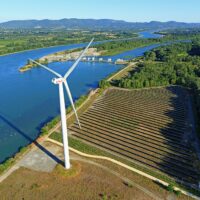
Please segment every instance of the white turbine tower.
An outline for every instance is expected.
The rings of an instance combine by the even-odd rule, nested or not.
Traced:
[[[31,59],[29,59],[30,61],[47,70],[57,76],[59,78],[56,78],[52,79],[52,82],[59,85],[59,90],[60,106],[61,120],[62,130],[63,142],[64,150],[65,168],[68,169],[70,168],[69,152],[68,143],[67,124],[66,119],[65,100],[64,97],[63,84],[64,84],[72,107],[74,111],[76,118],[80,128],[81,128],[77,113],[74,105],[73,102],[72,96],[68,85],[67,80],[68,77],[72,72],[78,64],[81,59],[84,55],[87,50],[93,41],[95,39],[93,38],[87,46],[82,52],[75,62],[66,73],[64,76],[61,76],[60,74],[49,68]]]

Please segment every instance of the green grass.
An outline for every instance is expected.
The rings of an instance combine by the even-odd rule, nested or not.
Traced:
[[[59,164],[57,164],[53,172],[55,175],[59,175],[59,176],[67,178],[76,176],[80,173],[81,169],[80,165],[77,163],[76,162],[72,162],[72,167],[70,169],[66,170],[63,165]]]
[[[56,117],[46,124],[45,123],[44,127],[41,128],[40,135],[41,136],[47,135],[50,130],[54,127],[56,126],[54,125],[57,125],[60,120],[60,116],[58,116]]]
[[[13,158],[14,157],[10,158],[1,164],[0,165],[0,174],[1,174],[5,171],[12,165],[15,163],[15,159]]]
[[[168,190],[166,191],[173,192],[174,190],[174,186],[171,184],[169,184],[166,189]]]
[[[8,159],[2,163],[0,165],[0,175],[3,173],[16,163],[16,160],[29,150],[29,144],[28,146],[19,148],[19,152],[17,153],[12,157]]]
[[[58,116],[54,118],[49,122],[47,123],[41,128],[40,132],[40,136],[43,136],[48,134],[50,130],[56,126],[60,121],[60,116]],[[74,104],[76,108],[82,105],[88,97],[88,95],[82,95]],[[68,114],[72,111],[72,107],[70,106],[66,109],[66,113]]]

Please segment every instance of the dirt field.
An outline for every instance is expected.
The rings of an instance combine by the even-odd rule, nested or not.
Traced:
[[[88,159],[72,152],[70,152],[70,156],[72,165],[72,168],[68,171],[63,170],[63,168],[59,166],[51,172],[37,171],[39,170],[34,162],[32,166],[26,165],[29,169],[22,167],[16,171],[0,184],[0,200],[17,200],[22,199],[27,200],[54,199],[71,200],[69,199],[78,200],[99,200],[127,200],[131,199],[134,200],[143,199],[169,200],[173,199],[182,200],[192,200],[189,197],[182,195],[178,197],[173,193],[168,192],[166,189],[154,182],[133,172],[110,162],[96,159]],[[45,142],[43,145],[44,149],[57,157],[58,159],[63,160],[63,148],[53,143]],[[25,161],[30,157],[35,157],[40,150],[36,149],[27,154]],[[44,161],[52,159],[49,153]],[[45,163],[42,164],[40,160],[36,161],[45,166]]]
[[[81,200],[110,199],[130,200],[134,199],[141,200],[153,199],[136,188],[128,186],[119,178],[95,166],[88,164],[79,162],[80,164],[80,173],[74,177],[64,177],[60,175],[54,171],[50,173],[38,172],[22,168],[13,173],[13,174],[2,183],[0,185],[0,199],[11,200],[17,200],[21,199],[28,200],[35,199],[33,200],[45,199],[52,200],[50,199],[63,200]]]

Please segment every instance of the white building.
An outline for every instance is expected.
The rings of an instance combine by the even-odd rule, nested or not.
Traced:
[[[124,62],[124,60],[122,59],[117,59],[116,62]]]
[[[115,63],[116,64],[123,64],[127,63],[125,60],[121,59],[117,59]]]

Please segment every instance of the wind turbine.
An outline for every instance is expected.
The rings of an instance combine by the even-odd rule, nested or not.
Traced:
[[[64,152],[65,168],[68,169],[70,168],[69,152],[68,143],[67,124],[66,117],[65,101],[64,97],[63,84],[64,84],[72,107],[74,111],[76,118],[80,128],[82,128],[81,127],[76,110],[74,105],[73,102],[72,96],[67,82],[67,79],[72,72],[78,64],[81,59],[84,55],[87,50],[93,41],[95,39],[93,38],[82,52],[75,62],[66,73],[64,76],[62,76],[58,73],[44,65],[41,64],[31,59],[28,59],[32,62],[52,73],[57,76],[57,78],[53,78],[52,81],[53,83],[58,85],[59,87],[60,108],[61,117],[62,133],[63,140]]]

